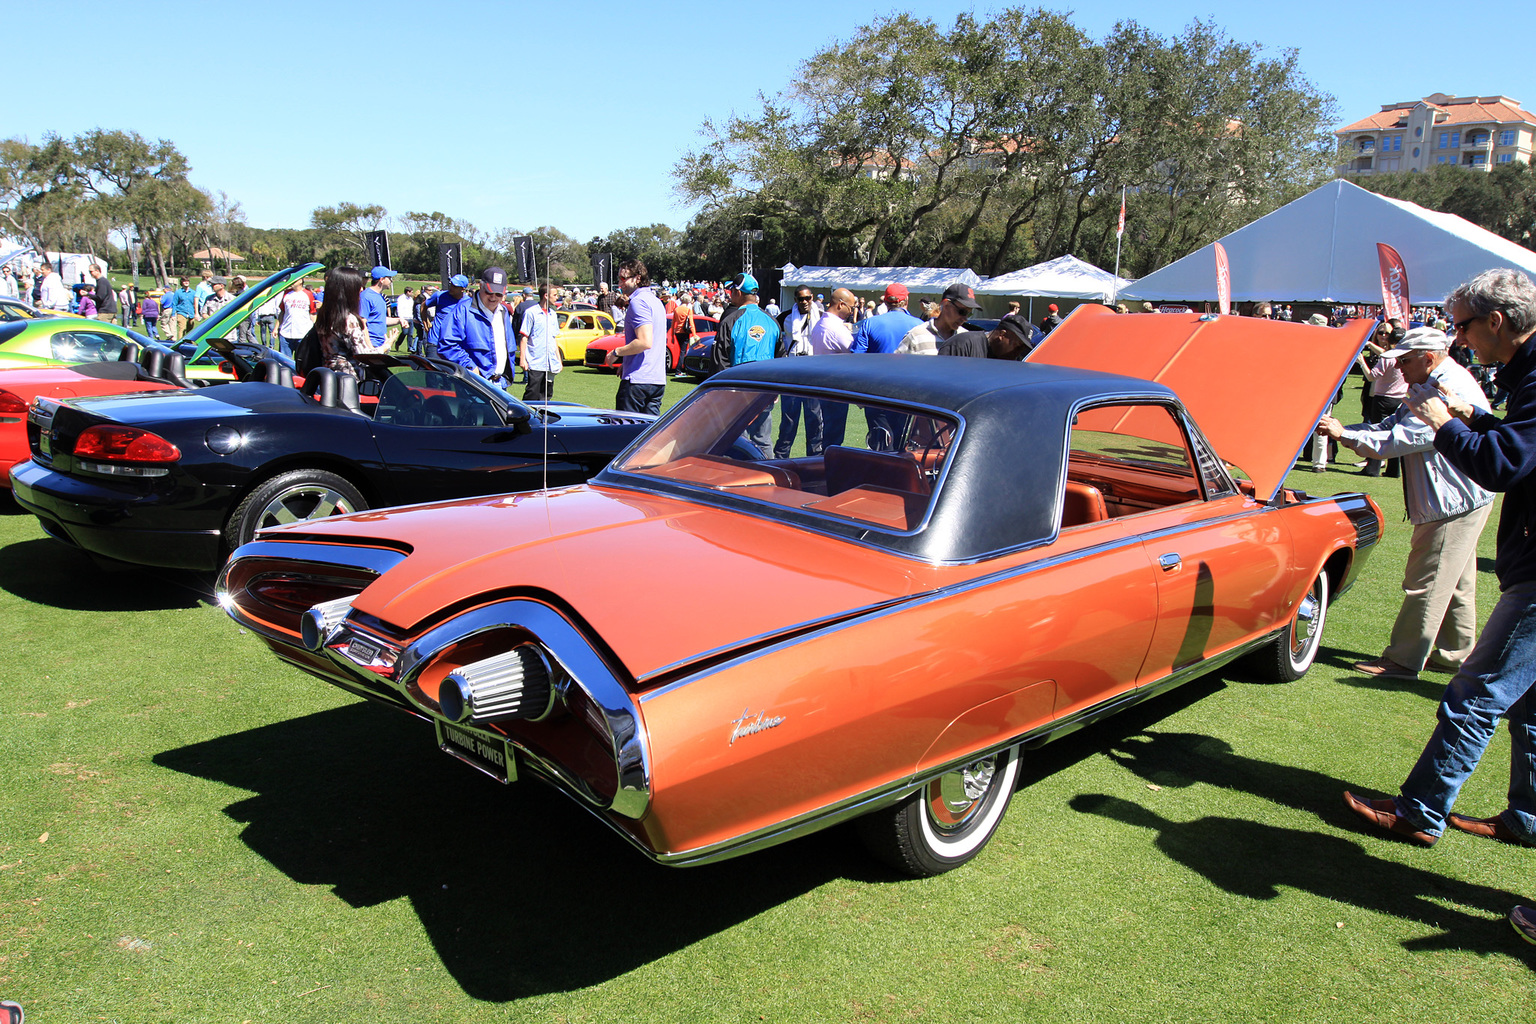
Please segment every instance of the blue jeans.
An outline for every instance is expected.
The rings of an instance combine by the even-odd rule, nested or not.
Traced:
[[[1528,841],[1536,841],[1536,701],[1530,693],[1536,681],[1536,582],[1513,586],[1501,595],[1469,657],[1447,686],[1437,713],[1438,724],[1396,801],[1398,812],[1430,833],[1441,834],[1459,790],[1470,776],[1491,739],[1501,716],[1507,717],[1512,743],[1508,805],[1501,818],[1514,833]]]
[[[146,336],[153,340],[158,340],[157,326],[158,322],[158,318],[145,318],[145,330]]]
[[[778,459],[789,459],[803,410],[804,416],[808,455],[818,454],[823,449],[823,419],[820,401],[785,395],[780,398],[780,423],[778,436],[774,448],[774,457]]]

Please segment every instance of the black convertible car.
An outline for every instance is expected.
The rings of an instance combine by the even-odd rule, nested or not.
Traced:
[[[264,527],[365,509],[578,483],[599,471],[653,419],[559,402],[532,408],[450,363],[414,356],[366,356],[363,380],[317,368],[295,389],[289,368],[269,360],[250,370],[259,380],[121,396],[35,401],[26,423],[32,458],[13,467],[10,480],[16,501],[39,518],[45,532],[104,561],[196,570],[217,569],[231,551]]]

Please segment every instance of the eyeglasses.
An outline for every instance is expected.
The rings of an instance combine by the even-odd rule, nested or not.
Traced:
[[[1456,321],[1453,326],[1456,334],[1464,333],[1469,324],[1477,320],[1484,319],[1490,314],[1483,314],[1467,318],[1460,321]]]
[[[813,300],[813,295],[799,295],[795,297],[797,302],[809,302]]]

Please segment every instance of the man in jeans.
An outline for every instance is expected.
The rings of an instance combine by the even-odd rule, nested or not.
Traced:
[[[618,271],[618,286],[629,301],[623,324],[624,344],[614,349],[614,355],[622,359],[620,378],[615,407],[618,411],[658,414],[666,382],[666,343],[667,329],[665,308],[655,294],[645,265],[640,260],[627,260],[620,264]]]
[[[1449,307],[1456,334],[1471,345],[1481,363],[1500,363],[1499,384],[1512,393],[1504,420],[1447,395],[1431,382],[1411,387],[1406,400],[1416,416],[1435,430],[1434,448],[1467,477],[1488,490],[1506,492],[1497,533],[1495,568],[1502,593],[1472,652],[1447,687],[1437,712],[1438,724],[1396,799],[1366,800],[1344,793],[1346,805],[1373,824],[1426,847],[1436,842],[1447,824],[1462,831],[1516,845],[1536,846],[1536,702],[1529,691],[1536,682],[1536,538],[1530,536],[1536,515],[1536,349],[1536,284],[1518,270],[1498,269],[1482,273],[1450,293]],[[1491,739],[1500,717],[1508,717],[1512,741],[1509,805],[1501,814],[1479,819],[1449,812]],[[1536,912],[1518,906],[1511,914],[1512,925],[1527,939],[1536,943]]]

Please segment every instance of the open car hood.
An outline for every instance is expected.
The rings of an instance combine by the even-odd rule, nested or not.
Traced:
[[[1116,372],[1161,383],[1175,390],[1219,455],[1250,478],[1262,500],[1272,499],[1375,326],[1371,320],[1356,320],[1338,329],[1244,317],[1190,314],[1118,314],[1103,305],[1081,305],[1029,355],[1028,362]]]
[[[294,281],[299,280],[323,268],[321,263],[307,262],[277,272],[253,285],[188,334],[183,343],[190,343],[195,346],[191,354],[185,358],[189,366],[210,348],[210,339],[226,337],[243,321],[254,315],[256,308],[271,298],[273,294],[284,290]]]

